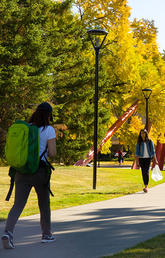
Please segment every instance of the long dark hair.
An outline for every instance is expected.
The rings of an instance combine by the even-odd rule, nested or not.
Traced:
[[[145,134],[145,142],[149,141],[148,133],[146,129],[142,129],[141,128],[138,138],[137,142],[140,146],[141,142],[143,142],[143,140],[141,136],[141,132],[144,132]]]
[[[44,126],[44,127],[48,125],[49,125],[49,121],[50,113],[48,111],[44,110],[36,110],[32,115],[30,119],[29,118],[29,123],[31,123],[37,126],[38,127]]]
[[[34,112],[29,120],[29,123],[31,123],[37,126],[37,127],[41,127],[41,126],[45,127],[45,126],[49,125],[49,121],[52,120],[50,121],[54,120],[52,118],[52,108],[50,104],[46,102],[44,102],[40,104],[37,108],[35,112]]]

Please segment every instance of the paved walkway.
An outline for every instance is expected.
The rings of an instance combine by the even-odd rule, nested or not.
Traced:
[[[132,246],[140,242],[148,239],[160,234],[165,233],[165,184],[162,184],[153,188],[146,195],[142,192],[110,200],[59,210],[52,212],[52,228],[54,233],[57,237],[57,241],[49,244],[40,244],[40,234],[39,217],[38,215],[27,217],[20,219],[16,227],[14,240],[15,242],[16,249],[12,250],[3,250],[0,243],[0,257],[3,258],[60,258],[97,258],[106,255],[115,253]],[[4,223],[0,222],[0,234],[2,234],[4,226]]]

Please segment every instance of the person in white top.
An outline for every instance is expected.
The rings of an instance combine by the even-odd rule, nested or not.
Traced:
[[[143,190],[146,194],[148,192],[149,174],[150,165],[152,160],[154,159],[156,164],[158,164],[157,158],[156,157],[154,145],[152,140],[148,138],[148,133],[146,129],[142,129],[139,134],[137,143],[136,148],[136,161],[137,167],[141,167],[143,180],[144,186],[145,186]]]
[[[50,104],[46,102],[42,102],[37,108],[30,119],[29,123],[36,125],[39,129],[39,150],[41,158],[39,168],[35,174],[25,175],[16,172],[15,181],[15,199],[14,204],[9,213],[6,223],[5,231],[2,237],[2,241],[3,247],[7,249],[11,249],[15,248],[13,241],[13,233],[15,225],[26,203],[32,187],[34,187],[37,194],[39,207],[40,211],[40,221],[42,233],[42,237],[41,242],[44,243],[51,242],[55,241],[55,237],[51,234],[50,201],[50,190],[49,186],[50,176],[50,169],[46,161],[47,155],[51,158],[54,158],[56,154],[56,133],[54,128],[49,124],[52,119],[52,108]],[[45,151],[44,155],[41,154]]]

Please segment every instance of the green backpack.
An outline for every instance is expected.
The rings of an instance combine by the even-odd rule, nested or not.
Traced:
[[[5,151],[6,159],[10,167],[9,171],[9,175],[11,179],[10,186],[10,188],[6,197],[6,201],[9,201],[14,185],[14,179],[16,172],[18,172],[22,174],[33,174],[38,171],[40,161],[42,157],[43,157],[47,150],[47,146],[43,153],[39,157],[39,131],[37,126],[33,125],[31,125],[21,120],[17,120],[16,122],[11,125],[8,131],[6,139]],[[49,175],[48,180],[45,185],[48,189],[51,195],[54,196],[51,190],[50,191],[49,183],[51,174],[51,170],[55,170],[54,169],[45,156],[46,161],[46,165]]]
[[[28,124],[24,121],[20,120],[17,120],[16,122],[11,125],[8,131],[6,139],[5,152],[7,163],[18,171],[23,174],[34,174],[37,170],[39,166],[39,131],[37,126]]]

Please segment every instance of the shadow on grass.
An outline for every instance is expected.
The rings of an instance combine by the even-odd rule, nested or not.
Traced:
[[[101,192],[85,192],[81,193],[67,193],[64,195],[70,195],[68,196],[78,195],[76,196],[80,195],[128,195],[133,193],[131,192],[105,192],[107,193]]]
[[[98,195],[96,194],[101,195],[119,195],[119,194],[123,195],[132,194],[129,192],[105,192],[107,193],[101,192],[88,192],[84,193],[80,193],[80,195],[87,195],[85,194]]]
[[[137,257],[138,258],[149,258],[147,257],[154,258],[158,257],[161,258],[161,257],[164,258],[165,256],[165,249],[164,245],[165,239],[165,234],[161,234],[163,235],[160,235],[151,239],[137,245],[129,249],[124,250],[124,251],[114,255],[110,256],[105,256],[101,258],[108,258],[112,257],[117,258]]]

